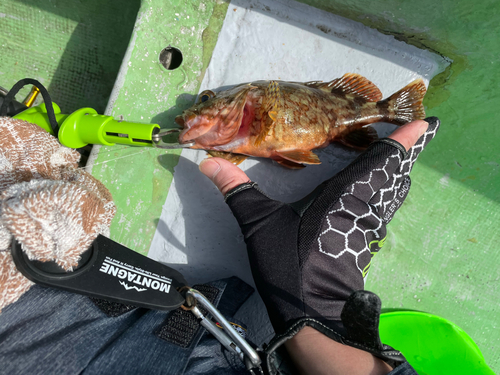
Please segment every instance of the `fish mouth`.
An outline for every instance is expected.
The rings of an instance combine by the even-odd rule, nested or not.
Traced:
[[[181,115],[176,117],[175,122],[184,127],[179,136],[179,143],[185,143],[196,142],[191,148],[202,148],[206,149],[224,145],[232,141],[238,134],[241,128],[245,127],[252,121],[254,112],[249,100],[247,100],[247,94],[253,87],[248,87],[238,93],[232,101],[227,105],[220,108],[218,112],[211,116],[208,110],[206,114],[195,114],[192,110],[187,110]]]
[[[184,127],[184,128],[179,135],[179,144],[189,143],[194,141],[198,138],[209,132],[213,125],[202,116],[197,115],[189,111],[185,111],[182,116],[180,115],[175,118],[175,122],[180,125]]]

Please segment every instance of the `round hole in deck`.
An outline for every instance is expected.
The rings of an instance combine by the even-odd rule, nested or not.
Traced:
[[[170,70],[174,70],[178,68],[182,64],[183,58],[182,52],[178,49],[174,47],[168,46],[161,51],[159,57],[159,61],[166,69]]]

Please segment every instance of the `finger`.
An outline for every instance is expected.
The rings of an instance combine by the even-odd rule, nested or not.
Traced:
[[[429,124],[426,130],[418,139],[412,146],[409,150],[407,156],[401,165],[398,173],[403,177],[408,176],[419,155],[423,150],[435,136],[440,126],[440,120],[436,117],[429,117],[424,120]]]
[[[411,171],[413,166],[419,155],[436,134],[440,124],[439,119],[435,117],[430,117],[424,120],[428,127],[421,125],[421,120],[415,121],[401,127],[404,131],[397,133],[397,130],[391,135],[392,139],[401,143],[407,150],[407,154],[404,160],[386,183],[380,190],[382,194],[386,191],[397,189],[401,184],[407,178]],[[419,136],[417,135],[425,128],[424,133]],[[411,148],[406,148],[409,144]],[[406,142],[404,144],[400,142]]]
[[[388,183],[378,191],[370,201],[369,203],[375,207],[378,208],[379,214],[385,224],[388,224],[394,216],[397,210],[401,207],[409,192],[411,185],[411,180],[409,176],[398,178],[394,175],[393,179],[388,181]]]
[[[202,161],[199,166],[200,171],[210,179],[216,186],[223,195],[241,184],[248,183],[250,180],[242,170],[235,165],[228,161],[220,158],[209,158]]]
[[[430,117],[425,120],[429,125],[422,135],[416,140],[409,150],[406,158],[388,180],[370,200],[370,204],[379,207],[380,213],[386,223],[390,221],[405,199],[408,193],[411,183],[409,175],[414,164],[418,156],[428,143],[433,139],[436,134],[440,124],[439,120],[435,117]],[[393,139],[401,143],[407,141],[407,145],[412,143],[419,127],[414,125],[413,128],[402,133],[397,134]],[[414,122],[407,125],[416,123]]]
[[[426,121],[422,120],[416,120],[400,127],[395,130],[388,138],[392,139],[398,142],[405,147],[407,152],[418,140],[427,130],[429,125]]]
[[[401,145],[393,141],[389,142],[384,139],[373,144],[352,163],[346,168],[333,178],[337,181],[342,180],[346,182],[344,192],[352,195],[364,202],[369,202],[379,189],[389,181],[404,159],[405,153]]]
[[[365,202],[371,201],[375,197],[383,197],[385,191],[391,192],[397,188],[409,173],[419,154],[435,135],[439,127],[439,120],[432,116],[424,121],[418,120],[403,126],[397,131],[393,133],[389,139],[383,139],[373,145],[362,155],[360,159],[364,159],[364,174],[347,191]],[[403,148],[408,151],[405,153],[401,152]],[[392,145],[392,151],[386,147]],[[382,193],[378,190],[385,189]]]

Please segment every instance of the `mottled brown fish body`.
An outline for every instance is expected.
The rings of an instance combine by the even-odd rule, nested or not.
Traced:
[[[383,101],[381,91],[372,83],[357,74],[347,74],[340,78],[327,83],[317,82],[302,83],[271,81],[261,81],[239,86],[225,92],[219,93],[211,99],[193,106],[178,120],[185,128],[180,137],[181,142],[195,142],[194,148],[212,150],[212,154],[234,158],[234,154],[240,154],[242,159],[248,156],[254,156],[272,158],[287,167],[294,168],[302,167],[302,164],[320,164],[319,158],[310,150],[326,146],[333,141],[340,141],[346,145],[360,149],[366,148],[370,143],[377,139],[376,131],[367,125],[377,122],[388,122],[400,125],[413,120],[425,117],[422,101],[425,91],[425,86],[422,80],[415,81]]]
[[[329,95],[320,90],[299,85],[285,83],[279,83],[283,93],[283,110],[272,129],[261,144],[258,150],[254,147],[255,139],[260,132],[261,116],[256,116],[253,126],[254,133],[250,135],[244,145],[240,145],[231,152],[247,154],[252,153],[256,156],[270,157],[274,151],[280,151],[293,149],[310,150],[326,146],[333,141],[340,138],[345,133],[368,124],[385,120],[388,116],[373,102],[369,102],[365,99],[343,94]],[[263,95],[263,88],[249,94],[260,99],[260,105]],[[223,146],[218,149],[222,152],[230,147]]]

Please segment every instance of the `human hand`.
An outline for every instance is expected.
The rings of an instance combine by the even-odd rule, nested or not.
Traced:
[[[257,288],[265,303],[272,323],[277,333],[282,333],[300,319],[311,318],[324,322],[340,321],[342,312],[351,311],[357,300],[351,301],[345,310],[346,302],[354,291],[364,290],[364,282],[372,257],[383,246],[386,235],[386,227],[407,196],[411,183],[409,174],[419,154],[435,135],[439,127],[439,119],[428,118],[429,125],[424,121],[418,120],[398,128],[389,138],[374,143],[352,163],[338,174],[323,183],[305,198],[292,204],[287,204],[271,199],[259,190],[238,167],[222,159],[212,158],[205,160],[200,164],[200,170],[211,179],[223,194],[242,230],[247,246],[252,271]],[[378,319],[376,336],[370,339],[374,346],[379,346]],[[367,303],[381,305],[377,296],[371,295]],[[345,320],[344,325],[356,324]],[[351,332],[351,338],[357,335]]]
[[[81,253],[85,251],[99,234],[108,234],[110,224],[115,212],[115,207],[109,192],[101,183],[82,169],[78,168],[79,153],[75,150],[62,146],[56,139],[36,125],[6,117],[0,117],[0,305],[0,309],[15,301],[33,284],[17,270],[12,259],[10,245],[14,238],[22,244],[22,248],[31,260],[54,261],[64,269],[69,270],[78,264]]]

